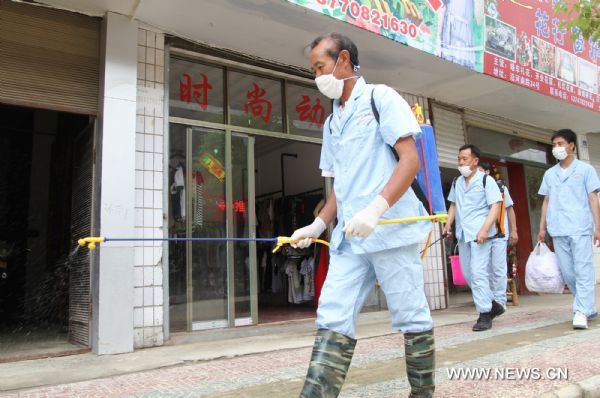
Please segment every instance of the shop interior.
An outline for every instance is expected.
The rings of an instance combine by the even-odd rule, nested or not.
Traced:
[[[89,253],[73,251],[79,233],[89,234],[91,218],[91,157],[84,150],[90,150],[93,136],[93,127],[88,116],[4,105],[0,106],[0,362],[19,359],[61,354],[88,344],[89,290]],[[82,303],[87,310],[75,314]],[[77,325],[77,316],[82,314],[81,325]]]
[[[311,223],[323,204],[325,196],[324,189],[325,180],[321,176],[318,166],[320,157],[320,145],[257,136],[255,147],[255,165],[257,237],[291,236],[294,230]],[[270,242],[257,244],[259,323],[266,323],[311,317],[315,317],[315,289],[319,291],[324,279],[324,270],[317,267],[327,267],[326,256],[319,244],[302,250],[285,246],[282,251],[273,254]],[[318,261],[324,257],[324,261]]]

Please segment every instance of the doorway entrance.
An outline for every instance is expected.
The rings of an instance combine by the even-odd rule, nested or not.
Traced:
[[[318,168],[320,145],[279,138],[241,134],[231,131],[172,124],[170,128],[169,148],[169,236],[175,238],[272,238],[291,235],[294,230],[313,221],[315,211],[324,198],[324,181]],[[212,241],[171,241],[169,245],[170,324],[172,331],[189,331],[284,321],[315,316],[315,255],[316,247],[300,251],[289,248],[272,254],[274,242]]]
[[[89,346],[90,292],[90,258],[88,251],[74,251],[76,239],[91,234],[92,208],[94,119],[87,116],[37,109],[0,105],[0,341],[0,362],[11,360],[69,353]]]
[[[295,229],[311,224],[323,204],[325,196],[325,182],[318,167],[320,155],[320,145],[267,137],[257,137],[255,151],[257,237],[291,236]],[[295,250],[289,246],[276,253],[272,253],[272,245],[267,243],[259,243],[257,247],[258,281],[258,323],[268,323],[315,317],[316,296],[323,282],[317,275],[316,271],[319,264],[326,266],[327,262],[319,261],[322,248],[319,244],[303,250]]]
[[[249,238],[254,214],[248,210],[252,200],[253,174],[249,178],[248,170],[252,170],[253,157],[251,152],[254,146],[252,137],[228,131],[172,124],[170,128],[169,189],[169,235],[173,238]],[[169,243],[170,320],[172,331],[189,331],[252,324],[253,308],[256,304],[251,291],[255,256],[251,255],[256,248],[254,242],[217,241],[173,241]]]

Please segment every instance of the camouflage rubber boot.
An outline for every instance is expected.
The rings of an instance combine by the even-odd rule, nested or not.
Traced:
[[[300,394],[300,398],[334,398],[338,396],[344,382],[354,351],[356,340],[326,329],[318,329],[313,348],[311,359],[304,386]]]
[[[435,369],[434,340],[433,330],[416,333],[404,333],[405,345],[405,353],[406,367],[408,379],[411,386],[411,392],[409,398],[432,398],[435,387],[434,381]]]

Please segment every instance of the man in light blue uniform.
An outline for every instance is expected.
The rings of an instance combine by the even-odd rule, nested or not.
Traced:
[[[496,232],[494,227],[502,199],[499,189],[492,178],[478,170],[478,164],[481,153],[475,145],[465,145],[459,149],[458,159],[460,176],[453,183],[448,199],[451,203],[448,214],[448,220],[444,228],[444,233],[450,236],[453,222],[456,218],[456,237],[458,241],[461,267],[464,276],[472,291],[473,298],[479,317],[473,328],[473,331],[489,330],[492,326],[492,319],[503,312],[503,307],[493,300],[488,269],[492,244],[489,238],[494,236]],[[484,178],[488,178],[490,183],[483,184]]]
[[[547,231],[552,238],[561,273],[574,297],[573,306],[573,329],[586,329],[588,320],[597,316],[595,301],[595,273],[593,259],[592,243],[600,245],[600,209],[597,193],[600,189],[600,181],[593,167],[574,158],[576,136],[574,132],[568,129],[556,131],[552,136],[553,154],[560,162],[545,172],[539,193],[544,196],[538,241],[544,242]]]
[[[333,114],[325,121],[320,166],[323,176],[335,178],[332,192],[323,208],[313,223],[294,232],[291,238],[295,246],[305,247],[311,244],[310,238],[318,237],[336,218],[338,222],[331,239],[329,271],[319,300],[317,316],[318,331],[306,380],[300,397],[338,396],[352,357],[355,344],[355,322],[377,279],[385,294],[394,329],[404,333],[407,371],[413,397],[431,397],[433,393],[434,357],[433,324],[424,292],[423,272],[418,245],[426,236],[431,226],[431,222],[420,222],[377,226],[378,220],[428,215],[410,187],[420,166],[414,138],[420,133],[420,127],[406,102],[391,87],[368,85],[358,74],[358,52],[353,42],[343,35],[332,34],[314,40],[311,46],[311,66],[316,75],[317,86],[323,94],[334,100]],[[379,116],[378,122],[371,104],[372,97]],[[400,160],[396,161],[391,147],[398,153]]]
[[[504,217],[499,217],[503,223],[504,236],[499,236],[492,240],[491,255],[489,270],[490,280],[490,286],[494,301],[502,306],[502,310],[498,309],[496,316],[502,315],[506,308],[507,298],[506,294],[507,286],[507,276],[508,272],[507,263],[507,247],[510,240],[510,245],[514,245],[518,242],[518,237],[514,207],[514,203],[510,195],[508,187],[500,180],[494,180],[504,197]],[[491,167],[489,162],[481,161],[479,165],[480,170],[490,177]],[[501,232],[496,224],[497,235]]]

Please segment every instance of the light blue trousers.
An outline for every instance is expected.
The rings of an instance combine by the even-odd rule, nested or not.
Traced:
[[[591,236],[562,236],[558,237],[553,237],[554,249],[559,261],[559,267],[567,285],[574,297],[573,306],[573,312],[579,311],[583,313],[587,316],[593,315],[596,311],[595,300],[595,271],[593,261],[593,255],[592,240]]]
[[[353,252],[348,242],[344,240],[338,248],[331,251],[329,268],[319,301],[316,324],[319,329],[328,329],[355,339],[355,326],[357,318],[377,279],[381,285],[392,317],[392,328],[397,331],[415,333],[433,329],[433,323],[424,291],[423,266],[419,257],[419,250],[417,244],[395,249],[358,255]]]
[[[466,280],[471,289],[473,298],[476,308],[479,313],[486,313],[491,311],[491,304],[493,297],[490,287],[490,280],[488,270],[490,259],[492,245],[492,241],[489,240],[482,244],[474,242],[469,242],[459,241],[459,253],[461,265],[461,269]]]
[[[491,256],[489,264],[490,287],[493,298],[496,302],[504,306],[506,305],[507,299],[506,293],[507,287],[507,249],[508,241],[504,239],[493,239],[491,242]]]

